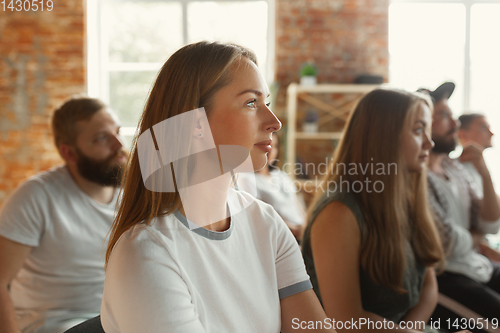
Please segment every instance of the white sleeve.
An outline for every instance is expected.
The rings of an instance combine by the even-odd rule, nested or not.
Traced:
[[[484,220],[480,217],[479,216],[478,226],[478,230],[486,234],[496,234],[499,232],[500,228],[500,219],[497,220],[493,222]]]
[[[480,214],[482,202],[484,199],[484,193],[478,189],[479,184],[474,181],[474,177],[470,169],[469,169],[463,165],[460,166],[465,170],[463,174],[464,181],[467,183],[469,193],[471,200],[470,215],[471,213],[471,223],[473,226],[473,228],[482,233],[487,234],[496,234],[500,229],[500,218],[495,221],[489,221],[482,219]],[[482,188],[482,183],[480,187]]]
[[[43,211],[48,205],[48,198],[42,184],[34,180],[29,180],[18,187],[4,203],[0,212],[0,235],[13,241],[26,245],[34,247],[39,246],[41,236],[45,227],[45,223]]]
[[[103,297],[101,308],[101,320],[106,333],[120,332],[125,333],[148,332],[153,333],[159,332],[180,333],[201,333],[205,332],[191,299],[190,293],[186,284],[182,278],[179,268],[169,251],[154,232],[142,227],[137,227],[124,234],[116,244],[107,267]]]
[[[276,266],[278,285],[278,290],[280,299],[287,297],[312,288],[312,285],[307,274],[300,249],[296,240],[288,227],[277,213],[273,210],[277,228],[277,241]]]

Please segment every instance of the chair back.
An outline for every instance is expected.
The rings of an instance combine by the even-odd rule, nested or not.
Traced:
[[[100,318],[100,314],[99,316],[92,318],[81,323],[71,328],[64,333],[105,333],[101,324]]]

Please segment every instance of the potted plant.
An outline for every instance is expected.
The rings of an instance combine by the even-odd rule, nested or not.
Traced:
[[[310,85],[315,85],[317,82],[317,77],[318,71],[317,67],[313,64],[308,62],[305,62],[301,67],[299,71],[300,83],[301,85],[312,86]]]

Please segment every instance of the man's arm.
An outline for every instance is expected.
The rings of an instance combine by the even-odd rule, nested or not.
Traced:
[[[21,332],[17,326],[15,311],[7,288],[22,266],[27,256],[30,252],[32,248],[28,246],[15,242],[1,236],[0,237],[0,319],[2,325],[0,328],[0,333],[16,333]]]
[[[481,205],[480,216],[483,221],[488,222],[494,222],[500,220],[500,201],[495,191],[489,171],[486,169],[487,173],[483,175],[481,174],[483,185],[484,196],[482,200]]]
[[[483,185],[483,197],[480,203],[479,217],[485,222],[497,222],[500,218],[500,201],[495,191],[490,174],[483,157],[481,149],[475,145],[473,144],[465,146],[462,154],[459,159],[462,162],[471,162],[474,166],[481,177]]]

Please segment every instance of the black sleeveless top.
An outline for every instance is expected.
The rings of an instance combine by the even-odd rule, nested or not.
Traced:
[[[407,266],[404,273],[403,287],[409,292],[400,294],[393,290],[375,283],[364,271],[360,264],[360,287],[363,310],[372,312],[387,319],[398,323],[410,309],[416,305],[419,300],[426,268],[426,267],[415,260],[414,253],[408,241],[406,245],[407,253]],[[314,209],[311,219],[313,221],[322,210],[331,202],[338,201],[347,206],[353,213],[359,226],[361,235],[361,246],[363,246],[363,241],[369,231],[361,210],[353,194],[344,191],[343,193],[338,192],[326,192],[318,202]],[[307,271],[309,275],[315,292],[321,301],[314,263],[311,253],[311,246],[309,236],[311,224],[308,224],[304,237],[302,252]]]

